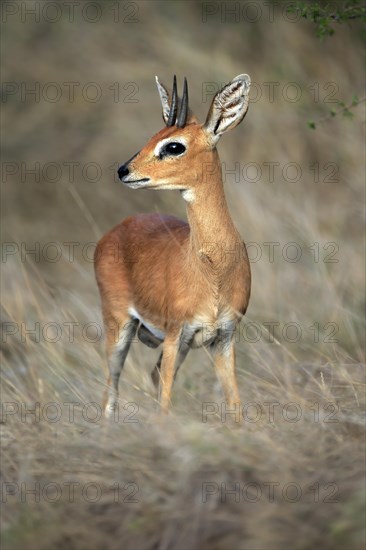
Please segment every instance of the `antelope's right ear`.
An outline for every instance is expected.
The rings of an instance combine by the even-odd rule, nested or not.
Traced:
[[[170,106],[171,98],[169,93],[165,86],[160,83],[157,76],[155,78],[162,106],[162,114],[165,124],[167,124],[168,119],[170,110]]]
[[[212,144],[215,145],[223,133],[237,126],[243,119],[248,109],[250,84],[251,82],[249,75],[245,74],[241,74],[236,77],[220,91],[216,94],[213,100],[203,128]]]
[[[171,93],[159,80],[156,75],[155,78],[162,106],[162,113],[163,119],[166,125],[168,122],[169,116],[172,97]],[[198,123],[198,120],[188,107],[186,123]],[[179,102],[180,104],[180,99]]]

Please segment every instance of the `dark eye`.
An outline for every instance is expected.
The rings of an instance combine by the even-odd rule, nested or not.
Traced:
[[[178,142],[171,142],[167,144],[166,144],[161,151],[159,156],[162,158],[165,156],[177,156],[185,152],[186,148],[185,147],[182,143]]]

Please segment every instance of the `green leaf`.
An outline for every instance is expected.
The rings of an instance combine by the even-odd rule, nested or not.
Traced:
[[[349,109],[345,109],[342,114],[343,114],[343,116],[347,118],[352,119],[354,115]]]
[[[312,129],[316,130],[314,129],[316,129],[316,125],[314,121],[308,121],[308,123],[307,123],[309,128]]]

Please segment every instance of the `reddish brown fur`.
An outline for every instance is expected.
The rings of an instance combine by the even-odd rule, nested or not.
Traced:
[[[194,323],[197,318],[208,324],[231,321],[237,323],[246,310],[250,293],[250,269],[244,244],[231,219],[224,195],[219,157],[202,126],[191,117],[191,123],[180,129],[173,127],[165,128],[153,137],[128,166],[134,179],[150,178],[148,188],[189,190],[194,193],[194,200],[187,203],[188,224],[171,216],[156,214],[145,214],[127,218],[105,235],[98,244],[95,259],[96,275],[100,291],[107,339],[107,351],[109,358],[113,353],[120,331],[132,319],[128,309],[133,307],[141,317],[165,333],[162,368],[162,406],[165,411],[169,404],[174,371],[183,325]],[[228,401],[236,404],[239,400],[235,379],[233,343],[230,339],[230,347],[224,351],[218,346],[216,366]],[[187,143],[187,153],[180,158],[168,158],[161,162],[154,154],[155,146],[163,139],[178,136]]]

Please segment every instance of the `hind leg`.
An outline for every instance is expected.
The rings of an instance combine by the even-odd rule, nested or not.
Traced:
[[[160,371],[163,354],[163,352],[161,352],[159,356],[159,358],[151,374],[152,381],[156,390],[158,390],[159,386],[160,378]]]
[[[107,350],[109,374],[103,403],[106,417],[110,417],[117,405],[118,399],[118,387],[120,375],[122,370],[132,341],[136,332],[138,324],[137,320],[128,318],[125,323],[115,324],[106,326],[107,336]]]

